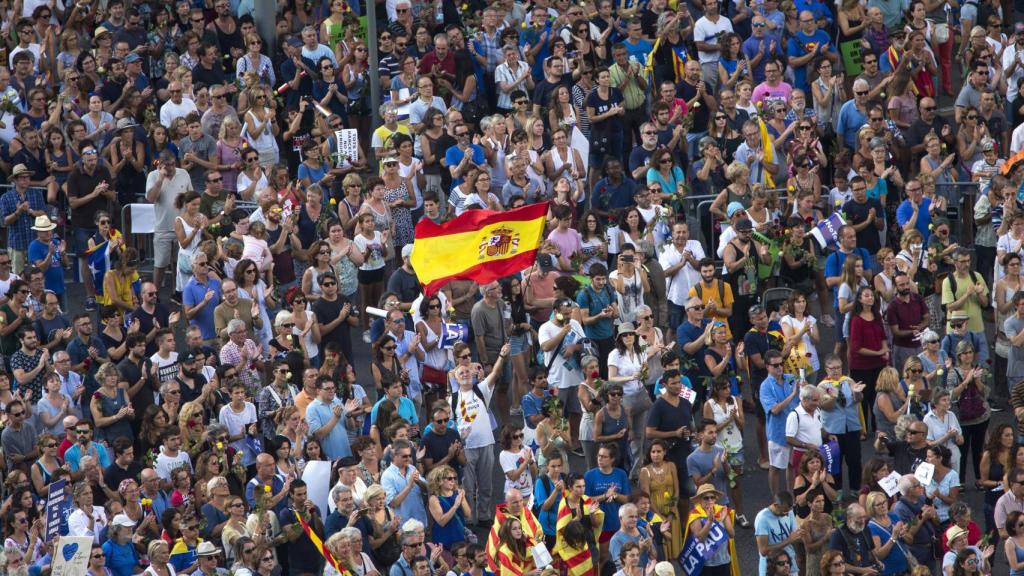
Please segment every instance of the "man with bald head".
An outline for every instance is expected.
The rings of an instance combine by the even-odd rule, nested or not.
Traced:
[[[870,89],[869,83],[862,79],[856,79],[853,85],[853,98],[845,102],[840,110],[838,121],[837,132],[844,146],[852,151],[858,149],[857,133],[860,128],[868,123],[868,96]]]
[[[79,421],[79,417],[73,414],[65,416],[62,422],[64,428],[65,436],[58,448],[58,457],[64,461],[66,451],[72,446],[76,444],[78,440],[77,432],[75,428]]]
[[[170,98],[160,107],[160,121],[163,126],[170,129],[175,119],[186,116],[198,110],[195,102],[191,99],[183,97],[183,88],[180,82],[175,81],[170,83],[168,87],[168,91]]]
[[[270,486],[270,494],[264,503],[264,507],[271,510],[278,515],[287,509],[287,497],[292,478],[290,475],[283,480],[276,472],[276,462],[272,455],[265,453],[260,453],[256,458],[256,474],[245,486],[245,497],[251,510],[256,506],[255,496],[257,492],[265,492],[265,487]]]
[[[156,517],[161,518],[164,511],[170,508],[171,504],[167,493],[160,489],[160,478],[156,471],[152,468],[144,468],[140,474],[140,493],[142,498],[149,498],[152,502],[151,507]]]
[[[526,506],[524,498],[519,490],[514,487],[505,492],[505,502],[497,506],[493,524],[490,531],[486,545],[488,560],[491,570],[497,572],[496,560],[498,549],[498,532],[507,519],[514,518],[519,520],[525,537],[528,541],[530,546],[544,541],[544,533],[539,521],[530,509]]]
[[[932,98],[926,97],[921,99],[918,105],[919,116],[903,134],[915,160],[925,154],[925,137],[931,133],[935,134],[952,150],[955,144],[954,132],[948,120],[936,113],[936,101]]]

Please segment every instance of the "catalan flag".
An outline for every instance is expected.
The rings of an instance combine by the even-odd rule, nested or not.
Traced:
[[[294,514],[303,530],[308,537],[327,562],[330,565],[338,571],[343,576],[352,576],[351,572],[333,556],[328,548],[326,548],[320,538],[304,518],[297,512]]]
[[[730,538],[728,544],[728,550],[730,554],[730,572],[731,576],[740,576],[740,572],[737,553],[735,545],[735,538]],[[705,510],[700,506],[695,506],[691,510],[684,529],[683,541],[686,542],[688,535],[688,530],[691,523],[695,520],[708,518]],[[725,509],[729,518],[734,519],[736,511],[723,505],[715,504],[713,509],[716,517]]]
[[[500,546],[499,541],[499,529],[509,517],[515,517],[520,521],[524,534],[531,546],[544,541],[544,534],[541,526],[531,510],[524,505],[522,511],[518,516],[514,516],[509,512],[507,504],[502,504],[497,506],[493,523],[487,539],[486,548],[488,562],[491,572],[499,573],[498,566],[496,562]]]
[[[89,270],[92,275],[96,293],[98,295],[103,295],[103,284],[106,273],[113,268],[112,254],[116,248],[111,244],[122,236],[120,232],[112,228],[110,232],[109,239],[100,243],[86,253]],[[123,242],[118,245],[123,251]]]
[[[586,544],[581,548],[576,548],[567,542],[562,535],[564,528],[574,521],[573,513],[567,502],[568,490],[563,496],[559,504],[556,525],[556,541],[554,555],[560,557],[566,566],[569,576],[593,576],[597,574],[591,551]],[[604,512],[598,507],[590,516],[594,532],[593,537],[595,542],[599,541],[604,516]],[[590,497],[583,495],[581,499],[580,507],[586,512],[591,508],[593,501]]]
[[[544,233],[548,202],[542,202],[503,212],[484,210],[470,210],[450,221],[439,225],[423,218],[416,226],[414,249],[410,259],[427,296],[432,295],[451,280],[460,279],[472,280],[482,285],[507,275],[521,271],[533,263]]]

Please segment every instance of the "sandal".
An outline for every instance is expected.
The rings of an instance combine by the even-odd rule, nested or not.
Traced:
[[[752,526],[744,514],[740,514],[736,516],[737,522],[741,528],[748,529]]]

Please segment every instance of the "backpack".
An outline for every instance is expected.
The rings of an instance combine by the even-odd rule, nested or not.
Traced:
[[[965,387],[964,391],[960,396],[957,402],[960,421],[970,421],[982,417],[985,413],[985,408],[984,399],[981,394],[976,385],[973,383]]]
[[[458,401],[459,390],[457,389],[451,394],[451,407],[453,411],[453,415],[457,413]],[[473,390],[481,400],[483,402],[486,397],[484,395],[479,387],[478,383],[473,383]],[[488,412],[490,411],[489,405],[484,401],[484,405]]]
[[[542,475],[539,479],[549,496],[553,489],[553,485],[550,479],[547,475]],[[534,499],[534,505],[531,507],[531,511],[535,517],[539,519],[542,511],[541,508],[541,503]]]
[[[953,296],[955,300],[958,287],[955,273],[950,272],[946,277],[950,284],[951,292]],[[986,298],[980,305],[983,310],[986,309],[991,308],[991,298]],[[975,280],[974,284],[979,282],[983,283],[984,281],[979,272],[973,271],[973,277]],[[942,304],[943,312],[948,314],[947,304]]]
[[[717,285],[719,297],[724,302],[724,298],[725,294],[724,289],[724,280],[718,277],[717,281]],[[697,298],[703,301],[702,292],[702,282],[698,282],[694,287]]]

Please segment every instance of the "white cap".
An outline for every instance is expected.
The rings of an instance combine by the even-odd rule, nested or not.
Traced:
[[[125,514],[121,513],[114,516],[110,526],[117,527],[132,527],[136,526],[136,522],[131,519],[130,517]]]

